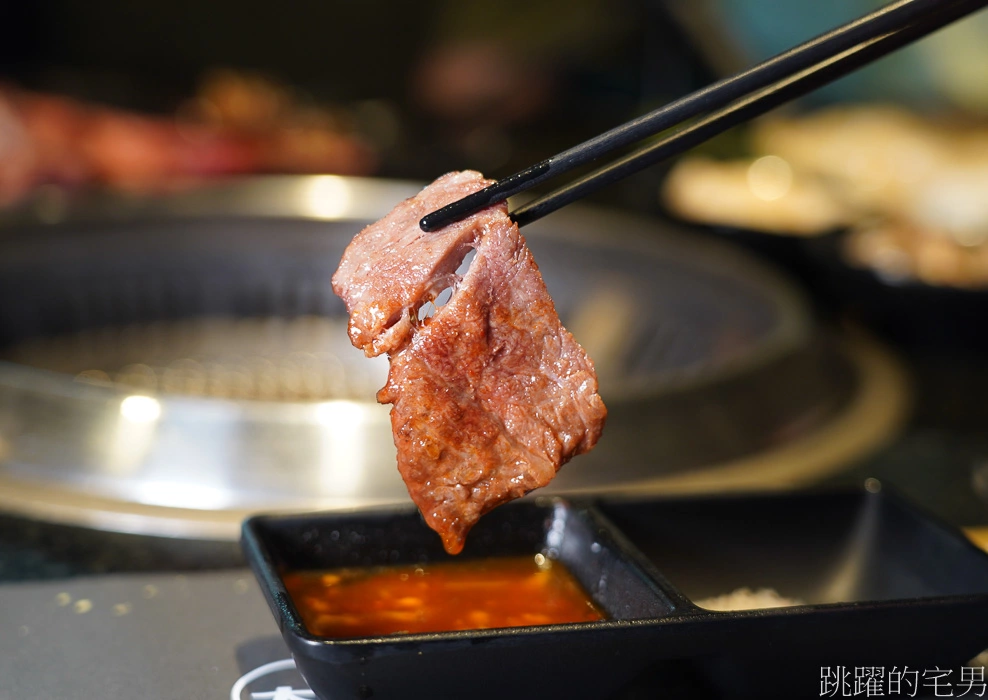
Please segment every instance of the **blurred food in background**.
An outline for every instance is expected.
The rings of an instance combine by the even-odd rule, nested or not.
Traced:
[[[173,117],[152,116],[45,93],[24,90],[12,85],[0,85],[0,204],[12,203],[43,184],[66,186],[103,185],[127,190],[152,191],[197,179],[228,175],[265,172],[368,174],[374,171],[376,157],[340,112],[324,106],[299,103],[290,89],[261,77],[229,71],[211,73],[203,82],[198,94],[182,106]]]
[[[841,251],[849,263],[870,269],[889,281],[914,280],[933,285],[964,287],[988,287],[988,175],[988,124],[979,121],[927,116],[891,105],[852,105],[827,108],[796,117],[775,116],[752,125],[749,134],[750,158],[721,161],[700,157],[683,158],[674,168],[663,186],[663,200],[673,214],[692,221],[788,235],[817,235],[848,229]]]
[[[684,158],[673,168],[664,184],[663,199],[671,211],[682,218],[701,223],[714,224],[787,235],[815,235],[844,225],[851,220],[852,212],[817,179],[795,171],[788,161],[774,155],[764,155],[752,159],[719,161],[702,156]]]
[[[988,247],[981,242],[967,245],[948,229],[918,227],[907,222],[888,221],[862,224],[851,231],[841,248],[845,258],[851,264],[874,271],[884,279],[894,282],[913,280],[932,285],[975,289],[988,287]]]
[[[357,135],[356,118],[349,110],[329,106],[302,99],[289,87],[257,75],[229,70],[214,70],[206,75],[195,98],[180,109],[180,114],[192,128],[205,127],[220,133],[233,134],[254,144],[260,168],[273,172],[306,173],[371,174],[375,169],[376,161],[374,153],[362,138]]]
[[[228,0],[198,3],[52,0],[46,3],[20,3],[10,9],[11,22],[0,28],[0,78],[27,90],[92,102],[179,123],[181,137],[218,151],[217,137],[236,137],[235,155],[209,162],[213,172],[310,172],[357,174],[426,181],[454,169],[474,169],[502,177],[705,84],[715,77],[705,52],[664,0],[478,0],[469,3],[427,0],[411,4],[382,0],[354,3],[283,2],[277,5]],[[658,174],[652,171],[635,183],[603,193],[601,198],[643,211],[653,207]],[[38,180],[23,165],[15,170],[18,182]],[[367,148],[351,154],[353,144],[368,145],[374,157],[365,159]],[[241,153],[246,140],[250,158]]]

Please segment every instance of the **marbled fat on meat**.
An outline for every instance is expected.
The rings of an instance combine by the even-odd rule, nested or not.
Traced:
[[[599,439],[606,415],[592,361],[561,323],[534,260],[505,205],[494,206],[434,233],[422,233],[417,224],[422,215],[491,184],[476,172],[448,173],[361,233],[350,244],[332,281],[350,311],[350,340],[369,355],[388,352],[391,364],[387,383],[377,396],[381,403],[393,403],[391,417],[400,473],[427,523],[442,536],[447,552],[459,553],[470,528],[490,509],[548,483],[561,465],[575,455],[590,450]],[[453,296],[426,321],[417,321],[420,306],[451,285]],[[471,247],[478,251],[462,280],[454,273]]]

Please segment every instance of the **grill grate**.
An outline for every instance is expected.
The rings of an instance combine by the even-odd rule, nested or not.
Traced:
[[[122,385],[140,391],[245,400],[282,401],[322,401],[338,399],[372,400],[387,377],[387,361],[383,356],[369,360],[349,344],[344,319],[304,316],[291,319],[276,317],[230,318],[195,318],[94,329],[21,341],[1,354],[2,359],[40,369],[69,374],[86,383]]]

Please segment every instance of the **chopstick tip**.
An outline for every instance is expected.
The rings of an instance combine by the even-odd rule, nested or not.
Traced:
[[[439,228],[441,228],[441,225],[437,225],[436,220],[438,217],[439,212],[433,212],[421,218],[419,222],[419,226],[421,230],[428,233],[433,232]]]

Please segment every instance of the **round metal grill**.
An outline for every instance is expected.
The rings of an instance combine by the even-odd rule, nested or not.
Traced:
[[[28,210],[7,223],[0,241],[0,509],[114,529],[202,537],[235,537],[240,517],[253,510],[355,507],[408,499],[396,469],[388,409],[374,400],[386,377],[387,359],[368,359],[348,344],[344,307],[331,291],[330,278],[354,233],[418,189],[410,184],[315,176],[251,181],[154,200],[113,199],[67,208],[63,222],[36,223]],[[868,368],[882,363],[858,361],[817,331],[799,295],[772,270],[718,243],[680,234],[657,222],[574,205],[523,230],[563,321],[594,359],[610,417],[598,447],[566,465],[548,490],[561,493],[779,485],[817,475],[879,439],[901,415],[901,388],[886,370],[875,386],[881,400],[868,399]],[[805,446],[845,420],[852,438]],[[789,449],[761,471],[746,460]]]

